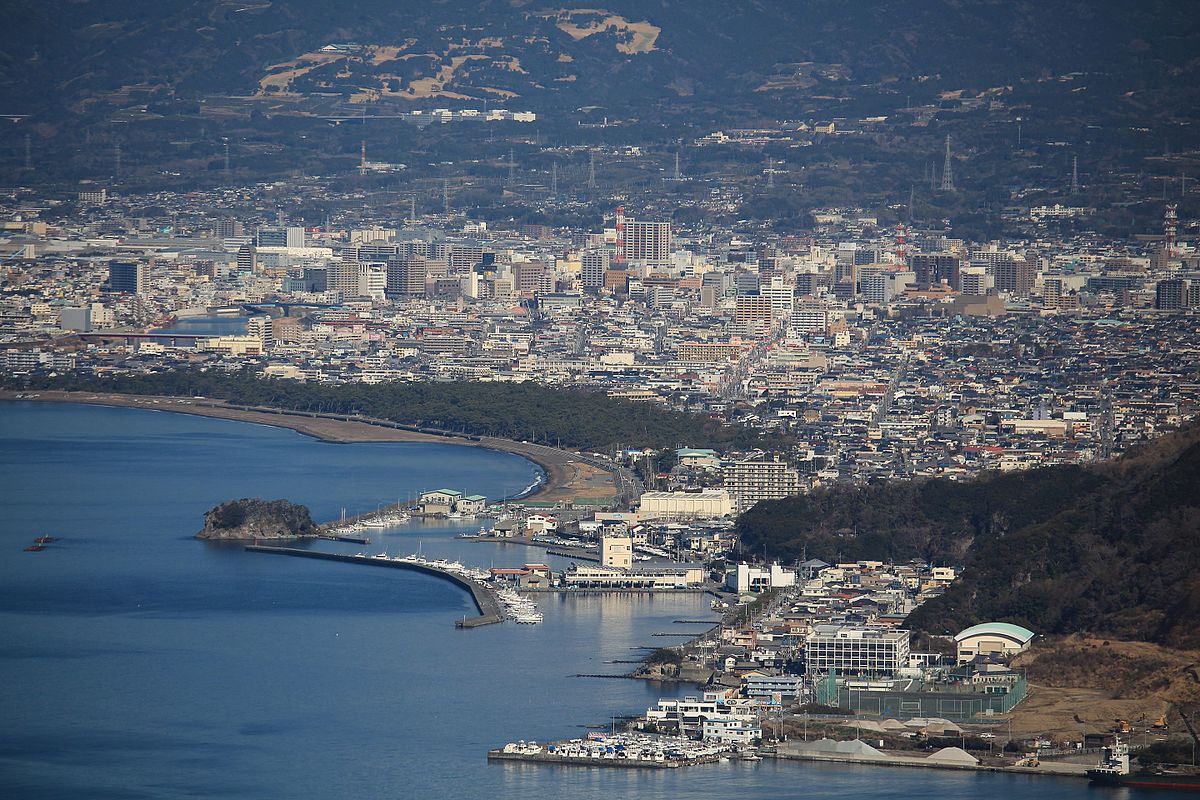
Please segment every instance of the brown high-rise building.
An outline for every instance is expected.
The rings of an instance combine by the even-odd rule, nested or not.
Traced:
[[[994,266],[995,286],[996,290],[1006,292],[1018,297],[1027,297],[1034,284],[1036,273],[1036,264],[1021,256],[1008,256],[997,260]]]
[[[387,263],[387,295],[391,297],[402,296],[424,296],[426,292],[427,265],[425,257],[414,256],[407,258],[397,258],[389,259]]]
[[[908,259],[909,268],[914,272],[917,289],[928,289],[944,283],[955,289],[960,289],[960,261],[957,256],[946,253],[923,253],[910,255]]]

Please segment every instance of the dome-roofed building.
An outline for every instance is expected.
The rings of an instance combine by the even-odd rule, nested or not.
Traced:
[[[1016,624],[997,622],[991,622],[975,625],[962,631],[955,636],[957,652],[957,663],[962,664],[970,662],[979,656],[1006,659],[1027,649],[1035,634],[1027,629]]]

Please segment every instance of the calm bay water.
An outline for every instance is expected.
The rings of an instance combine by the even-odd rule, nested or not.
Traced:
[[[141,410],[11,403],[0,406],[0,752],[0,798],[254,797],[673,798],[681,796],[771,798],[886,798],[923,795],[994,798],[1134,797],[1128,790],[1096,792],[1080,782],[937,771],[843,767],[765,761],[653,772],[486,764],[485,750],[510,740],[581,737],[584,725],[643,710],[657,697],[682,691],[635,681],[572,678],[571,674],[617,672],[655,632],[680,630],[673,619],[711,616],[702,597],[552,597],[540,599],[546,622],[458,631],[452,620],[474,610],[463,591],[414,573],[245,553],[240,547],[191,540],[210,506],[240,496],[284,497],[307,504],[320,520],[360,511],[440,485],[495,496],[518,491],[537,477],[537,467],[513,455],[437,444],[325,444],[286,430]],[[370,550],[416,551],[485,566],[547,560],[539,549],[454,539],[469,524],[410,524],[388,531]],[[42,532],[62,539],[39,554],[21,549]]]
[[[216,336],[245,335],[247,328],[247,316],[199,316],[180,318],[170,325],[156,330],[164,332],[205,336]]]

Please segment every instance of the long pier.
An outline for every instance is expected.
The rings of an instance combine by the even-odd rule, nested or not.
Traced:
[[[504,618],[498,600],[489,589],[450,571],[441,569],[432,565],[377,557],[334,553],[295,548],[249,545],[244,548],[249,552],[263,553],[393,568],[419,572],[451,582],[468,591],[479,613],[479,617],[456,620],[456,627],[471,628],[502,622]]]

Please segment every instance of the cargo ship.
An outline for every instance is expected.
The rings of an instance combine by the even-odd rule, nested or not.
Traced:
[[[1099,764],[1087,770],[1086,774],[1093,783],[1114,786],[1129,786],[1142,788],[1171,789],[1191,791],[1200,791],[1200,773],[1193,768],[1177,768],[1169,770],[1160,766],[1156,768],[1144,768],[1138,771],[1131,771],[1128,745],[1118,739],[1115,744],[1103,749],[1103,757]]]

